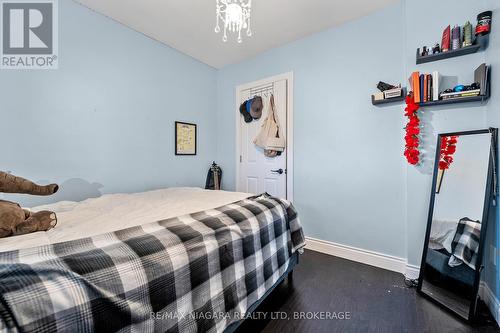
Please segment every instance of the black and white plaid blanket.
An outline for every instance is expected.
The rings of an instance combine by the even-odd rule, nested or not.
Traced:
[[[474,221],[468,218],[462,218],[458,223],[456,232],[452,244],[452,255],[449,262],[449,266],[457,266],[463,262],[471,268],[476,269],[476,265],[479,247],[479,242],[481,231],[481,225],[478,221]],[[454,260],[455,257],[458,260]]]
[[[29,332],[221,332],[230,324],[245,317],[247,309],[262,297],[287,270],[290,256],[305,245],[304,236],[295,209],[286,201],[265,195],[251,198],[218,208],[88,238],[29,249],[0,253],[0,331]]]

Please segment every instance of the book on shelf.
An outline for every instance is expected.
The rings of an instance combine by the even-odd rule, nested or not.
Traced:
[[[427,81],[428,79],[427,74],[423,74],[423,89],[422,87],[423,93],[423,102],[427,102],[427,88],[428,90]]]
[[[410,86],[413,93],[415,103],[424,103],[433,100],[435,97],[439,98],[439,93],[435,90],[440,88],[438,86],[434,81],[433,75],[429,74],[421,74],[418,72],[413,72],[409,79]]]
[[[447,96],[467,95],[479,95],[480,93],[480,89],[475,89],[473,90],[461,91],[457,92],[443,93],[441,95],[442,97]]]
[[[487,91],[488,79],[488,66],[484,63],[483,63],[475,70],[474,75],[474,80],[475,82],[480,84],[480,94],[482,95],[486,95]]]
[[[471,90],[458,92],[444,93],[441,94],[441,99],[445,100],[461,98],[468,97],[472,97],[479,96],[480,94],[480,89],[474,89],[476,90]]]
[[[490,67],[483,63],[474,71],[474,82],[479,84],[479,89],[459,91],[454,91],[447,93],[440,93],[446,85],[445,81],[442,75],[437,71],[432,72],[432,74],[422,74],[418,71],[412,73],[409,79],[411,90],[413,93],[415,103],[425,103],[433,101],[456,99],[469,97],[484,96],[488,96],[489,76]]]
[[[419,78],[420,98],[420,102],[424,102],[425,98],[424,85],[424,74],[421,74]]]
[[[432,76],[431,74],[427,74],[427,96],[426,100],[429,101],[433,100],[432,99]]]
[[[420,80],[420,76],[419,72],[413,72],[409,80],[410,86],[413,93],[414,102],[417,103],[421,102],[420,101],[420,83],[419,85]]]
[[[432,90],[433,94],[432,99],[433,101],[437,101],[439,100],[439,96],[441,80],[441,76],[439,72],[438,71],[434,71],[432,74]]]
[[[443,97],[442,99],[443,101],[450,100],[455,100],[471,97],[476,97],[480,95],[479,94],[475,95],[467,96],[465,95],[453,97]]]

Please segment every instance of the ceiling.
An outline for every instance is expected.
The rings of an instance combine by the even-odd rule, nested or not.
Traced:
[[[215,24],[215,0],[75,0],[80,3],[154,39],[168,45],[213,67],[220,68],[252,57],[267,50],[306,36],[366,15],[398,0],[253,0],[251,22],[253,36],[249,38],[244,35],[242,44],[237,44],[235,35],[229,35],[228,42],[222,43],[222,33],[216,34],[214,30]]]

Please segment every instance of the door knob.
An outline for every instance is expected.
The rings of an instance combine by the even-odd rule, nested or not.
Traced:
[[[280,175],[284,173],[283,169],[279,168],[281,169],[275,170],[271,170],[272,173],[276,173],[280,174]]]

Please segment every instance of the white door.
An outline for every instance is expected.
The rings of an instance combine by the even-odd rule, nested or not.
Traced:
[[[272,93],[274,96],[277,116],[283,136],[287,139],[287,103],[288,99],[287,92],[287,78],[275,81],[260,81],[258,86],[241,88],[238,93],[240,102],[239,105],[248,99],[257,95],[262,97],[264,106],[262,117],[249,123],[245,122],[243,116],[239,115],[240,150],[238,186],[237,190],[243,192],[256,194],[260,194],[266,192],[274,196],[287,199],[287,148],[280,156],[274,157],[266,157],[262,148],[258,147],[253,143],[261,128],[270,110],[270,98]]]

